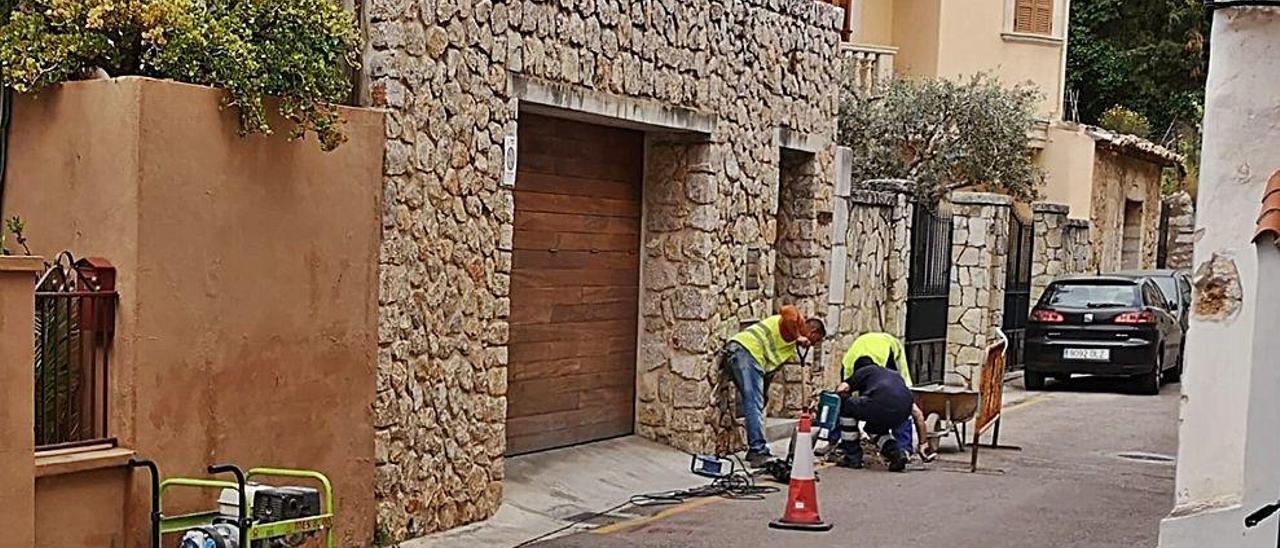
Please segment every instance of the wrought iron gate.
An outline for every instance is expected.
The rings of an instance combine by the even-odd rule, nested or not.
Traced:
[[[913,379],[917,385],[943,382],[945,376],[952,239],[953,230],[951,213],[935,211],[922,204],[917,204],[914,211],[911,239],[911,259],[907,302],[906,351]]]
[[[1032,260],[1034,248],[1034,228],[1032,224],[1022,221],[1017,214],[1011,212],[1008,241],[1005,292],[1003,314],[1002,329],[1009,338],[1006,371],[1020,370],[1024,363],[1025,332],[1030,306]]]

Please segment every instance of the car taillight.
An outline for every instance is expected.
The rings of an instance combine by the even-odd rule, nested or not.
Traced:
[[[1032,311],[1030,318],[1031,321],[1046,323],[1060,323],[1064,321],[1063,315],[1055,311],[1037,309]]]
[[[1121,314],[1114,319],[1115,323],[1122,324],[1154,324],[1156,320],[1154,313],[1148,310],[1137,312],[1132,312]]]

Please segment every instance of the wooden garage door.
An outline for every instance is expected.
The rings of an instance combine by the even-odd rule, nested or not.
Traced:
[[[522,113],[519,122],[518,174],[515,192],[515,222],[511,299],[507,436],[507,454],[518,454],[629,434],[633,429],[638,302],[641,180],[643,167],[643,135],[638,132]]]

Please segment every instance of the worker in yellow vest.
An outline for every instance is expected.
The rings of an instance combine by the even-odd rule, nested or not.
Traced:
[[[721,352],[722,365],[730,372],[739,395],[739,402],[744,418],[748,444],[747,461],[754,467],[761,466],[773,458],[766,442],[764,430],[764,412],[769,382],[785,364],[797,358],[797,348],[818,344],[826,334],[823,322],[817,318],[804,319],[796,307],[789,305],[782,307],[779,314],[764,319],[733,336]]]
[[[842,363],[844,372],[849,373],[854,369],[854,364],[861,358],[866,358],[878,366],[898,372],[907,387],[914,385],[903,344],[897,337],[884,332],[871,332],[858,337],[843,356]],[[893,436],[900,448],[905,451],[910,451],[912,447],[913,427],[918,432],[920,453],[923,460],[930,461],[937,456],[928,443],[928,431],[924,416],[919,407],[913,404],[911,416],[893,429]]]

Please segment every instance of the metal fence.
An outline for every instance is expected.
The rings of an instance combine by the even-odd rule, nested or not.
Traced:
[[[116,270],[102,259],[77,260],[64,251],[46,270],[41,277],[35,293],[35,341],[34,364],[35,388],[35,441],[37,448],[45,450],[62,447],[102,442],[110,439],[108,430],[110,351],[114,334],[116,308],[118,296],[114,288]]]
[[[1025,361],[1025,333],[1030,308],[1031,280],[1034,245],[1034,228],[1031,222],[1020,219],[1016,213],[1011,213],[1007,252],[1006,279],[1002,327],[1009,340],[1006,371],[1021,370]]]
[[[913,381],[919,385],[941,383],[945,378],[951,257],[953,235],[952,216],[949,212],[935,211],[923,204],[916,204],[912,226],[906,324],[906,350]]]

